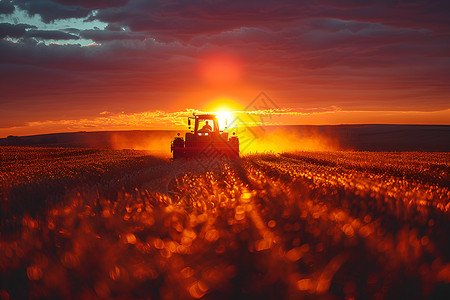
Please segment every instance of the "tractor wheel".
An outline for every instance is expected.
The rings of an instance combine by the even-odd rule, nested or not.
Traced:
[[[184,151],[179,149],[174,149],[173,154],[173,158],[174,160],[179,159],[185,158],[184,157]]]

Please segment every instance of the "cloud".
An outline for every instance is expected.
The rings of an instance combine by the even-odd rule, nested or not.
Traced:
[[[328,108],[318,108],[314,110],[304,111],[289,109],[282,111],[269,111],[236,112],[232,113],[228,124],[231,129],[236,127],[257,126],[312,124],[318,125],[326,123],[333,124],[363,124],[365,119],[377,116],[382,123],[391,124],[405,124],[409,123],[424,124],[448,124],[448,118],[450,114],[450,109],[427,112],[413,111],[409,110],[401,111],[389,111],[341,110],[334,107]],[[0,129],[0,134],[8,135],[12,132],[16,135],[22,132],[53,132],[72,131],[129,130],[175,130],[187,130],[186,118],[194,113],[200,114],[203,112],[193,109],[187,109],[183,111],[170,112],[166,111],[148,111],[133,113],[117,113],[103,112],[91,118],[75,119],[65,119],[28,122],[24,124],[16,124],[14,128]],[[250,115],[256,116],[259,118],[249,117]]]
[[[327,6],[344,9],[359,8],[364,8],[373,7],[378,3],[382,1],[372,0],[367,0],[363,1],[357,0],[317,0],[318,3]]]
[[[186,56],[191,51],[180,44],[160,44],[153,40],[139,41],[112,41],[101,46],[83,47],[76,45],[46,45],[42,43],[28,44],[24,42],[15,43],[5,40],[0,40],[0,67],[2,75],[0,81],[2,93],[0,104],[0,117],[7,123],[15,123],[18,117],[27,120],[52,119],[62,114],[74,117],[81,117],[94,111],[133,111],[149,108],[156,103],[153,99],[158,98],[166,105],[173,105],[176,93],[188,86],[195,86],[195,73],[190,73],[194,66],[176,71],[180,65],[186,66],[192,64]]]
[[[124,27],[117,25],[119,24],[108,24],[105,28],[105,30],[112,31],[120,31],[124,30]]]
[[[195,109],[186,109],[185,111],[169,112],[160,110],[154,111],[148,111],[133,113],[115,113],[104,111],[97,116],[90,119],[68,119],[28,122],[26,126],[33,127],[58,126],[67,126],[68,128],[81,130],[88,129],[110,128],[112,130],[118,128],[130,128],[153,129],[157,128],[162,129],[166,128],[171,129],[175,128],[186,129],[186,118],[193,115],[193,113],[199,114],[206,113]],[[339,109],[332,107],[328,108],[307,109],[306,111],[296,111],[292,109],[272,109],[244,111],[235,111],[231,112],[232,118],[237,118],[241,121],[237,126],[248,125],[274,125],[270,121],[280,117],[284,117],[317,115],[337,112]],[[261,123],[264,118],[265,122]],[[234,123],[229,120],[230,124]]]
[[[68,6],[48,0],[14,0],[13,3],[19,8],[26,11],[31,17],[36,15],[40,16],[43,22],[48,23],[57,20],[75,18],[84,18],[88,16],[91,12],[91,10],[80,6]]]
[[[15,11],[15,7],[14,6],[10,1],[6,0],[2,0],[1,2],[0,0],[0,15],[3,14],[11,14]]]
[[[18,38],[23,37],[26,32],[26,30],[32,28],[36,28],[36,26],[25,24],[16,24],[4,23],[0,23],[0,38],[10,37],[11,38]]]
[[[22,36],[26,38],[29,37],[46,40],[76,40],[80,38],[79,36],[72,34],[60,31],[54,30],[29,30]]]
[[[279,66],[284,64],[288,68],[296,67],[299,74],[298,69],[321,69],[336,66],[343,66],[360,69],[387,66],[406,66],[422,60],[424,64],[433,63],[436,57],[448,56],[443,53],[450,49],[447,35],[437,35],[425,30],[420,30],[396,28],[379,24],[357,22],[353,21],[347,27],[347,22],[341,20],[327,19],[314,19],[299,23],[294,27],[287,27],[281,30],[275,31],[259,28],[242,28],[213,35],[206,36],[202,35],[192,39],[191,43],[198,47],[208,44],[239,49],[245,44],[245,51],[242,51],[246,61],[262,60]]]
[[[148,35],[122,30],[101,30],[97,29],[95,30],[83,30],[79,33],[81,37],[85,39],[89,39],[99,43],[107,41],[128,40],[144,40],[150,37]]]
[[[95,9],[102,8],[115,7],[119,7],[124,5],[129,2],[131,1],[129,0],[53,0],[53,2],[55,2],[68,6],[79,6],[87,8]]]
[[[36,38],[40,40],[75,40],[79,39],[79,36],[61,31],[55,30],[37,30],[35,25],[21,24],[0,23],[0,38]]]
[[[163,39],[183,39],[187,40],[198,34],[212,34],[243,27],[267,26],[271,23],[286,23],[300,18],[305,15],[304,11],[313,1],[281,1],[277,2],[259,1],[217,1],[213,2],[195,1],[174,1],[168,2],[135,0],[120,8],[100,9],[97,14],[91,18],[128,27],[133,31],[141,31],[150,32],[158,38]]]
[[[443,0],[428,1],[424,0],[412,1],[389,1],[377,0],[379,1],[361,2],[365,5],[360,5],[355,1],[319,1],[324,4],[319,10],[318,17],[327,18],[333,18],[345,20],[351,20],[363,22],[380,23],[390,26],[401,28],[427,29],[437,31],[446,31],[450,23],[448,16],[450,8],[450,2]],[[367,7],[363,7],[368,3]]]
[[[32,127],[37,126],[55,126],[62,125],[74,129],[84,129],[89,128],[93,129],[98,128],[146,128],[150,129],[159,128],[170,128],[184,126],[185,122],[184,118],[191,116],[196,110],[192,109],[188,109],[185,111],[176,112],[154,111],[150,111],[135,113],[116,113],[104,112],[100,113],[101,116],[90,119],[76,119],[68,120],[46,121],[29,122],[28,126]]]
[[[379,23],[399,28],[431,29],[439,31],[450,24],[448,13],[450,5],[447,1],[416,1],[412,3],[392,3],[388,1],[364,1],[363,6],[361,1],[322,1],[318,3],[312,0],[296,1],[217,1],[213,2],[197,1],[154,1],[137,0],[128,2],[124,7],[102,9],[90,17],[109,23],[128,27],[133,31],[150,32],[160,39],[178,39],[189,40],[195,36],[213,34],[245,27],[269,28],[273,30],[291,26],[302,20],[313,19],[339,19],[353,22]]]
[[[196,0],[189,1],[127,0],[120,0],[108,1],[104,0],[90,1],[62,0],[14,0],[15,4],[20,8],[27,11],[30,15],[39,15],[47,23],[59,19],[88,17],[119,26],[129,27],[132,31],[149,32],[161,39],[181,39],[188,40],[195,36],[203,34],[214,34],[244,27],[252,27],[269,28],[275,30],[294,24],[299,21],[309,19],[338,19],[357,22],[378,23],[400,28],[431,29],[438,31],[449,25],[448,12],[450,8],[450,3],[444,0],[404,2],[382,1],[362,1],[347,0],[343,1],[323,0],[318,1],[308,0],[296,1],[292,0],[278,1],[261,0],[257,1],[221,0],[212,2]]]

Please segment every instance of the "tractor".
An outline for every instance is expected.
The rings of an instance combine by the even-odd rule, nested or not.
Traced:
[[[233,159],[239,157],[239,140],[234,131],[231,137],[228,136],[228,132],[224,131],[227,129],[227,120],[225,120],[225,128],[219,128],[219,120],[217,115],[213,114],[202,114],[198,115],[194,114],[193,117],[188,117],[188,125],[191,132],[186,132],[184,140],[178,132],[178,136],[172,141],[171,148],[174,160],[182,158],[197,158],[216,159],[220,158]],[[191,131],[191,123],[194,122],[194,127]]]

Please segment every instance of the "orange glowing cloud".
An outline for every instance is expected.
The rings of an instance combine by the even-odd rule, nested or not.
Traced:
[[[450,109],[430,112],[406,111],[348,111],[333,107],[312,110],[286,109],[266,109],[243,111],[245,110],[233,110],[233,103],[230,99],[227,105],[217,106],[214,101],[203,110],[189,109],[182,111],[169,112],[163,111],[148,111],[133,113],[113,113],[104,111],[94,118],[50,120],[46,121],[28,122],[21,126],[0,128],[0,136],[17,135],[27,135],[57,132],[92,131],[113,130],[187,130],[187,118],[194,113],[211,112],[221,113],[222,116],[227,116],[228,121],[227,125],[229,129],[240,127],[252,127],[276,125],[305,125],[344,124],[380,123],[389,124],[406,124],[410,123],[438,125],[447,124],[450,119]]]

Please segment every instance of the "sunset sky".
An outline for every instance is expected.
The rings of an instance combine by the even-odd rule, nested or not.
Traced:
[[[435,1],[357,1],[353,0],[227,1],[78,0],[0,0],[0,137],[56,132],[79,131],[153,129],[173,129],[183,126],[184,117],[195,111],[251,111],[256,115],[276,113],[276,118],[265,118],[267,124],[450,124],[450,4],[449,0]],[[270,99],[253,101],[262,90]]]

